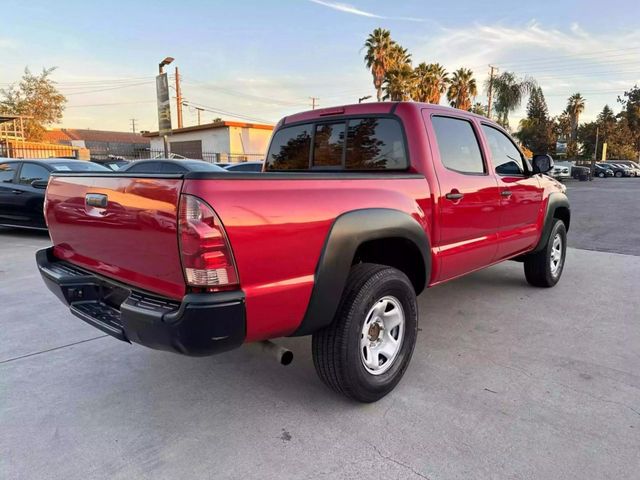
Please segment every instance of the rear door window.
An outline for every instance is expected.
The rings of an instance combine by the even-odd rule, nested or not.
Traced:
[[[469,121],[453,117],[433,116],[432,121],[441,161],[444,167],[450,170],[465,174],[482,174],[486,172],[479,144],[472,125]]]
[[[19,184],[30,185],[33,181],[40,180],[48,180],[50,172],[45,168],[43,166],[31,163],[23,163],[20,173],[19,180]]]
[[[0,182],[5,183],[12,183],[15,176],[16,169],[18,164],[15,162],[11,162],[5,163],[0,164]]]

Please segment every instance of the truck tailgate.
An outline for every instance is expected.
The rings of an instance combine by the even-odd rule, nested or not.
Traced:
[[[122,175],[95,175],[91,176],[73,175],[55,176],[51,178],[47,191],[45,214],[56,257],[129,285],[173,298],[181,298],[185,293],[185,286],[180,259],[177,229],[177,213],[182,182],[182,177],[162,175],[139,177],[130,177]]]

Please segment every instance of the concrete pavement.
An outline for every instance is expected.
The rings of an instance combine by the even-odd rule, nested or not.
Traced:
[[[36,272],[33,251],[48,244],[47,236],[7,231],[0,233],[0,478],[15,479],[173,479],[177,478],[270,479],[362,478],[373,479],[467,479],[508,478],[565,479],[638,478],[640,465],[640,300],[637,293],[640,280],[640,257],[570,249],[563,278],[553,290],[534,289],[525,283],[521,264],[509,262],[429,290],[419,298],[421,331],[411,366],[397,389],[375,405],[354,404],[327,390],[316,377],[311,360],[309,338],[282,340],[297,355],[292,365],[283,368],[250,346],[216,357],[193,359],[133,346],[105,336],[74,317],[47,291]]]

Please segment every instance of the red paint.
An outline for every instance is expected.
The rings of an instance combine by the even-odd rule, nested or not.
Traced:
[[[314,274],[326,237],[335,218],[348,211],[367,208],[391,208],[411,214],[424,228],[432,243],[432,270],[429,285],[453,278],[531,249],[541,234],[544,206],[549,193],[562,188],[546,177],[500,177],[494,173],[490,155],[480,127],[480,118],[468,113],[426,104],[400,103],[394,110],[405,126],[412,171],[424,174],[424,178],[391,178],[380,172],[380,178],[346,180],[337,176],[333,179],[269,178],[269,173],[261,180],[226,178],[202,180],[171,180],[85,177],[56,177],[49,186],[47,216],[57,255],[123,282],[174,298],[180,298],[186,289],[179,259],[176,225],[176,211],[180,190],[205,200],[215,210],[226,230],[237,266],[240,286],[246,295],[247,321],[247,342],[286,335],[296,330],[304,316],[314,283]],[[441,163],[429,117],[434,113],[461,116],[473,123],[486,159],[488,174],[479,176],[461,174],[445,169]],[[337,110],[317,110],[286,117],[280,124],[344,115],[390,113],[393,103],[373,103],[341,107]],[[84,209],[85,193],[118,193],[107,210],[115,212],[106,219]],[[463,193],[464,197],[457,201],[446,199],[446,193]],[[513,195],[506,199],[499,193],[507,187]]]

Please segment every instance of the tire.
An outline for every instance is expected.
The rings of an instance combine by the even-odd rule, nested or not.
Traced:
[[[606,175],[602,172],[599,172],[598,175],[599,178],[604,178],[605,176]]]
[[[623,175],[623,173],[619,171],[618,171],[614,173],[614,176],[617,178],[621,178]]]
[[[565,224],[560,219],[555,219],[547,244],[541,251],[529,255],[525,258],[524,265],[524,271],[527,282],[533,286],[547,288],[555,286],[561,277],[565,262],[566,254],[567,237]],[[552,264],[552,253],[554,256],[554,260]]]
[[[389,393],[399,383],[408,366],[416,343],[418,318],[416,296],[413,286],[407,276],[399,270],[383,265],[363,263],[356,265],[351,269],[339,306],[332,323],[328,326],[314,333],[312,339],[312,350],[314,366],[321,380],[330,388],[356,401],[368,403],[377,401]],[[402,322],[390,328],[379,328],[379,326],[388,327],[396,322]],[[388,336],[393,336],[396,342],[391,342]],[[390,317],[378,316],[384,312]],[[398,314],[403,316],[402,321],[398,320]]]

